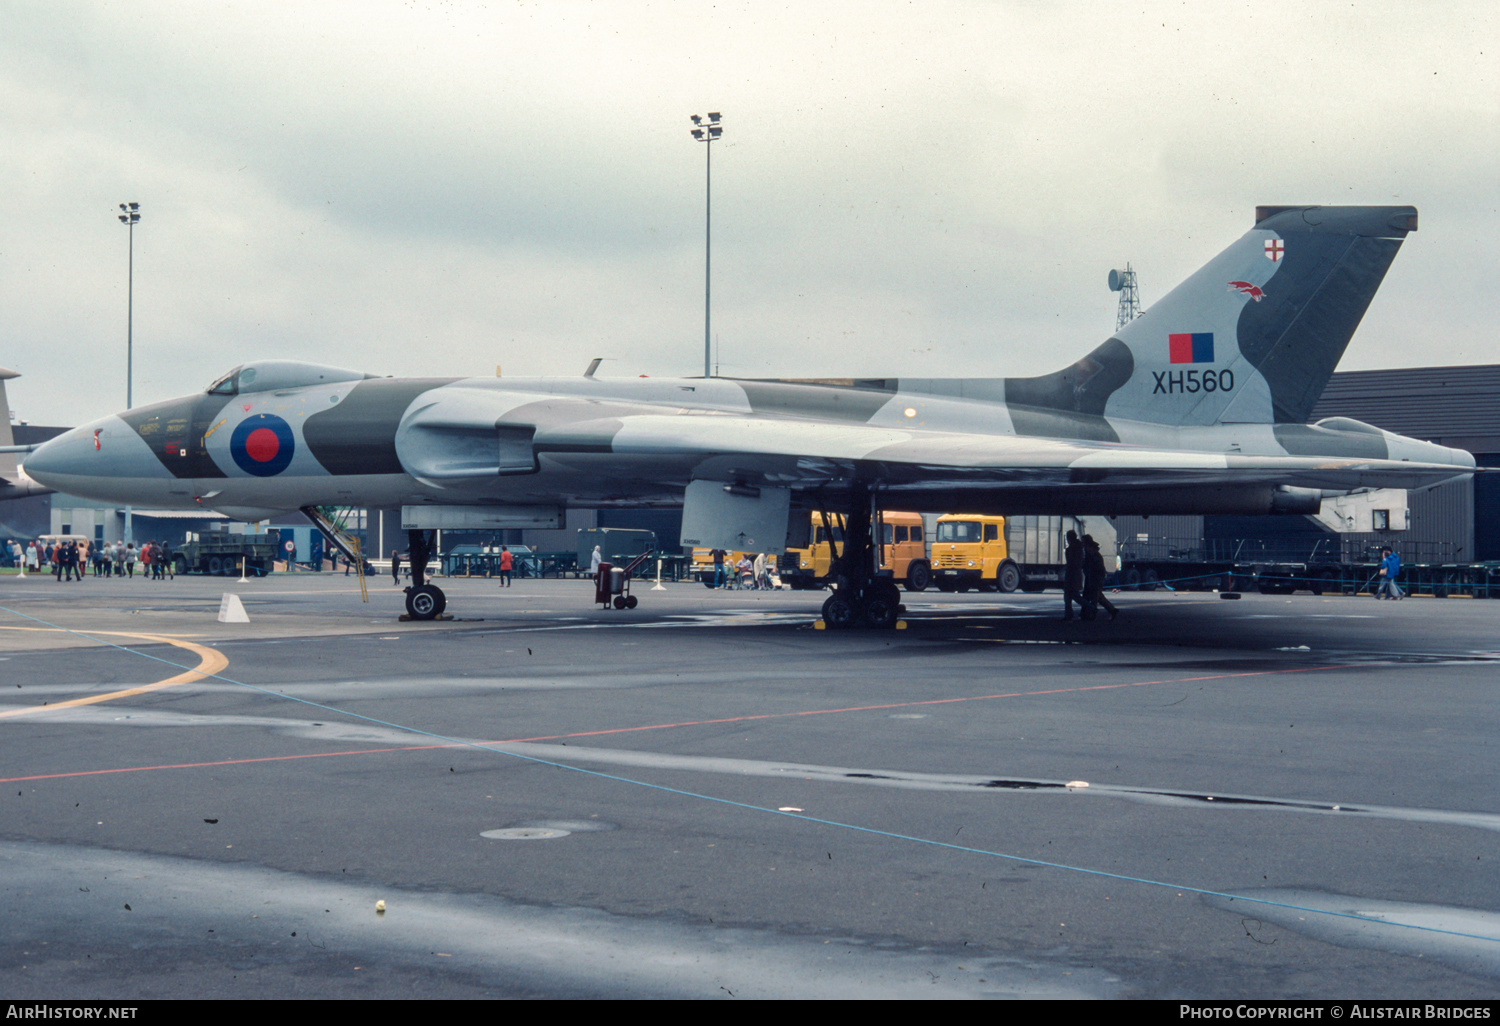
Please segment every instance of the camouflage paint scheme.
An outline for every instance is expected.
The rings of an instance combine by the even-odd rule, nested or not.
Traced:
[[[1071,514],[1306,511],[1325,492],[1434,486],[1471,470],[1470,454],[1341,419],[1304,423],[1407,233],[1417,227],[1414,207],[1261,207],[1256,227],[1091,353],[1061,371],[1037,378],[804,380],[534,378],[392,379],[308,364],[272,361],[238,367],[212,392],[142,407],[81,426],[46,444],[26,459],[27,474],[60,491],[105,501],[172,508],[194,502],[248,520],[311,505],[411,506],[674,507],[691,480],[790,489],[796,507],[843,508],[855,486],[874,489],[883,507],[953,512]]]

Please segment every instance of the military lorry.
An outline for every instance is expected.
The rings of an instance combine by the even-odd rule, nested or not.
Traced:
[[[278,537],[274,532],[256,531],[255,525],[213,523],[208,531],[186,533],[184,542],[171,550],[175,574],[199,573],[214,575],[239,575],[242,561],[246,574],[265,575],[272,570],[273,562],[282,555],[278,550]]]

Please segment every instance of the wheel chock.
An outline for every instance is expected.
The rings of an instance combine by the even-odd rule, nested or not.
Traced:
[[[249,618],[238,595],[231,593],[223,593],[220,610],[217,619],[221,623],[249,623]]]

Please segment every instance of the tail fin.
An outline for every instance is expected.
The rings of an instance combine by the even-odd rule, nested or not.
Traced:
[[[1409,206],[1382,207],[1259,207],[1254,228],[1077,364],[1044,378],[1007,380],[1008,402],[1172,425],[1204,425],[1216,423],[1305,423],[1407,233],[1417,229],[1417,211]]]
[[[0,449],[14,445],[14,435],[10,420],[10,414],[6,392],[5,382],[20,375],[16,372],[0,367]],[[0,482],[13,481],[17,479],[19,462],[17,454],[0,451]]]

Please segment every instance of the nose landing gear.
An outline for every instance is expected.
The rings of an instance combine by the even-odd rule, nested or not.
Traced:
[[[405,602],[408,615],[412,620],[432,620],[440,617],[446,607],[446,597],[441,589],[426,582],[426,570],[431,551],[432,539],[431,532],[426,530],[408,530],[408,537],[412,585],[405,589]]]

